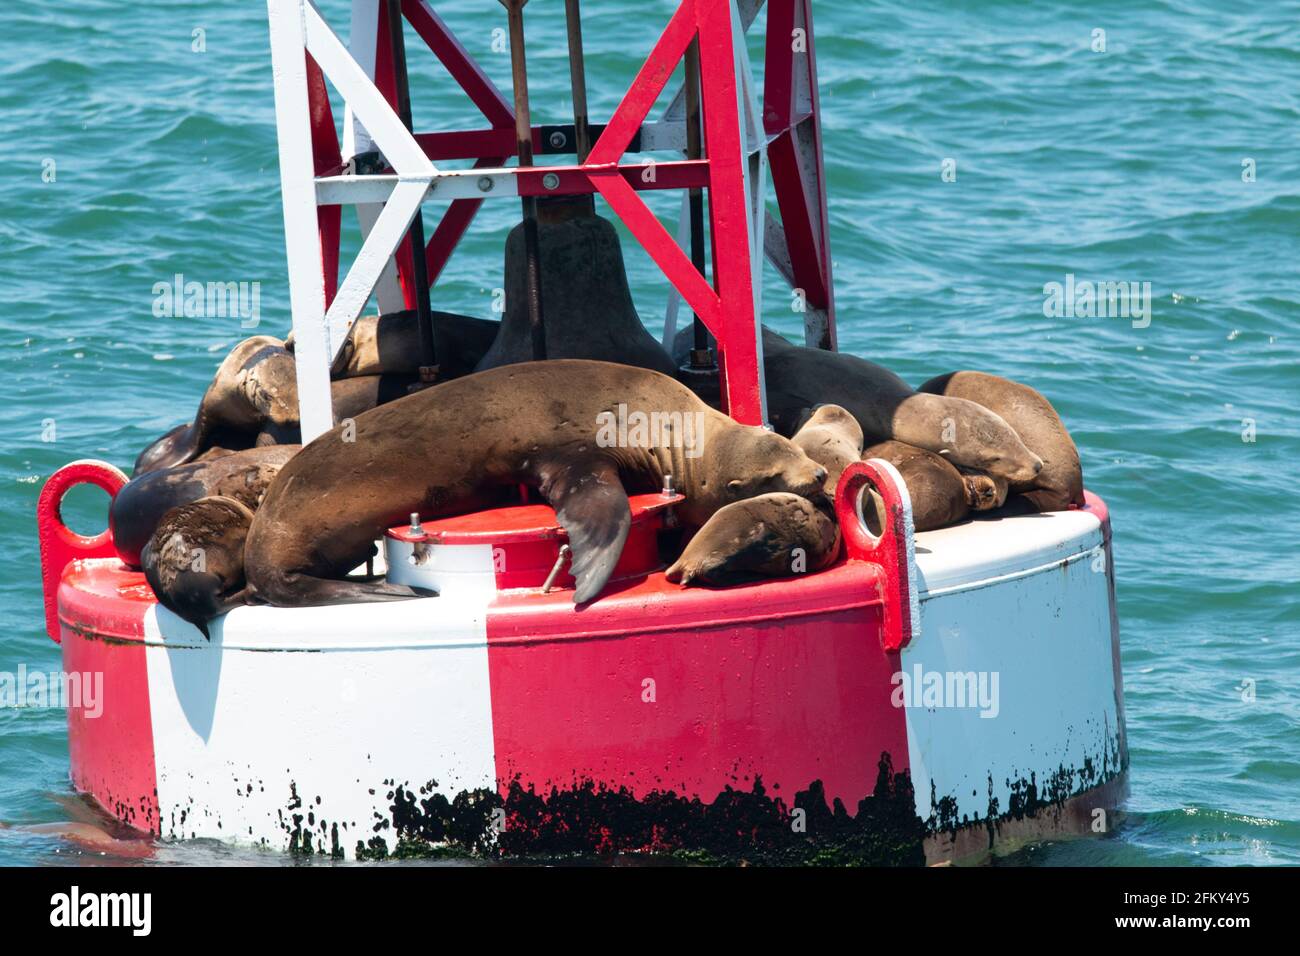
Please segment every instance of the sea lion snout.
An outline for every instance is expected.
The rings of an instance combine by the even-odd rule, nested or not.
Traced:
[[[1043,462],[1040,457],[1030,452],[1028,463],[1007,477],[1010,481],[1017,482],[1032,482],[1042,470],[1043,466]]]

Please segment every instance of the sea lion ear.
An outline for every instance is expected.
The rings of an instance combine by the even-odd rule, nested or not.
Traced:
[[[727,483],[728,490],[733,494],[739,494],[743,488],[743,482],[738,479],[733,479]]]
[[[555,510],[560,524],[566,531],[572,551],[570,571],[576,582],[574,602],[580,604],[595,598],[607,583],[620,557],[630,529],[631,517],[629,500],[615,465],[606,459],[585,458],[547,463],[540,469],[541,493]]]

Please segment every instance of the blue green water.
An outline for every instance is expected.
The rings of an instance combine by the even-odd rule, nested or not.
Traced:
[[[1089,486],[1108,500],[1113,514],[1132,773],[1127,822],[1113,838],[1035,847],[1011,861],[1056,864],[1300,864],[1300,509],[1294,489],[1300,448],[1300,3],[1172,2],[821,3],[816,11],[841,347],[885,363],[913,383],[954,368],[977,368],[1031,382],[1055,402],[1079,445]],[[284,334],[288,313],[265,8],[261,2],[60,0],[0,6],[0,107],[8,137],[0,221],[0,670],[58,667],[58,650],[44,634],[33,514],[41,482],[67,460],[97,456],[127,467],[143,443],[189,416],[223,351],[246,334],[235,319],[155,318],[152,287],[178,273],[202,281],[260,281],[262,331]],[[0,822],[88,819],[68,790],[65,719],[61,711],[0,709]],[[584,6],[593,117],[608,115],[671,9],[669,1],[589,0]],[[515,203],[488,204],[436,290],[436,307],[489,317]],[[1151,321],[1044,317],[1043,285],[1066,278],[1152,283]],[[537,0],[527,7],[535,122],[568,120],[561,3]],[[509,57],[491,48],[503,11],[487,0],[436,4],[499,86],[508,90]],[[435,65],[411,56],[418,126],[452,128],[478,124]],[[665,283],[646,256],[628,251],[629,274],[642,317],[658,330]],[[85,858],[54,840],[0,832],[0,864]],[[182,844],[161,850],[167,861],[271,861],[264,855]],[[784,290],[769,268],[765,320],[789,332],[800,327]],[[87,490],[70,509],[82,531],[102,525],[102,498]],[[330,0],[320,7],[346,36],[346,4]],[[656,195],[655,209],[673,220],[677,201]],[[944,160],[956,160],[954,182],[942,177]]]

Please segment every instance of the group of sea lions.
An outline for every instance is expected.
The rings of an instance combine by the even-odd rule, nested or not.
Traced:
[[[522,483],[540,491],[568,535],[577,603],[597,598],[615,568],[630,526],[629,494],[658,491],[669,474],[685,501],[676,511],[686,542],[666,576],[685,585],[719,584],[821,569],[837,559],[841,541],[829,497],[845,467],[860,458],[882,457],[897,466],[910,492],[917,530],[930,530],[1017,498],[1021,506],[1047,512],[1083,503],[1078,453],[1050,403],[1030,387],[979,372],[951,372],[913,390],[887,370],[854,356],[795,346],[768,329],[763,334],[770,429],[740,425],[717,409],[717,394],[698,393],[660,370],[675,364],[666,351],[645,361],[643,345],[622,364],[580,356],[492,365],[500,323],[439,313],[440,383],[418,387],[419,334],[414,312],[358,319],[331,370],[335,418],[341,425],[301,447],[292,343],[261,335],[238,344],[221,364],[192,421],[169,432],[140,453],[132,479],[112,502],[110,521],[119,556],[129,566],[142,568],[160,603],[204,630],[211,618],[245,602],[295,606],[411,598],[414,589],[351,574],[373,554],[374,542],[414,513],[429,520],[509,502]],[[595,440],[598,421],[618,407],[701,422],[693,452],[669,428],[629,447],[605,447]]]

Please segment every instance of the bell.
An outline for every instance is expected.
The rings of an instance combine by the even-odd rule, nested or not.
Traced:
[[[541,304],[547,359],[571,358],[600,360],[648,368],[672,376],[677,369],[669,355],[641,323],[631,298],[618,234],[610,221],[593,214],[589,197],[541,201],[537,223],[541,282]],[[533,354],[527,303],[524,228],[521,222],[510,231],[505,250],[505,314],[495,341],[477,367],[476,371],[532,360]]]

